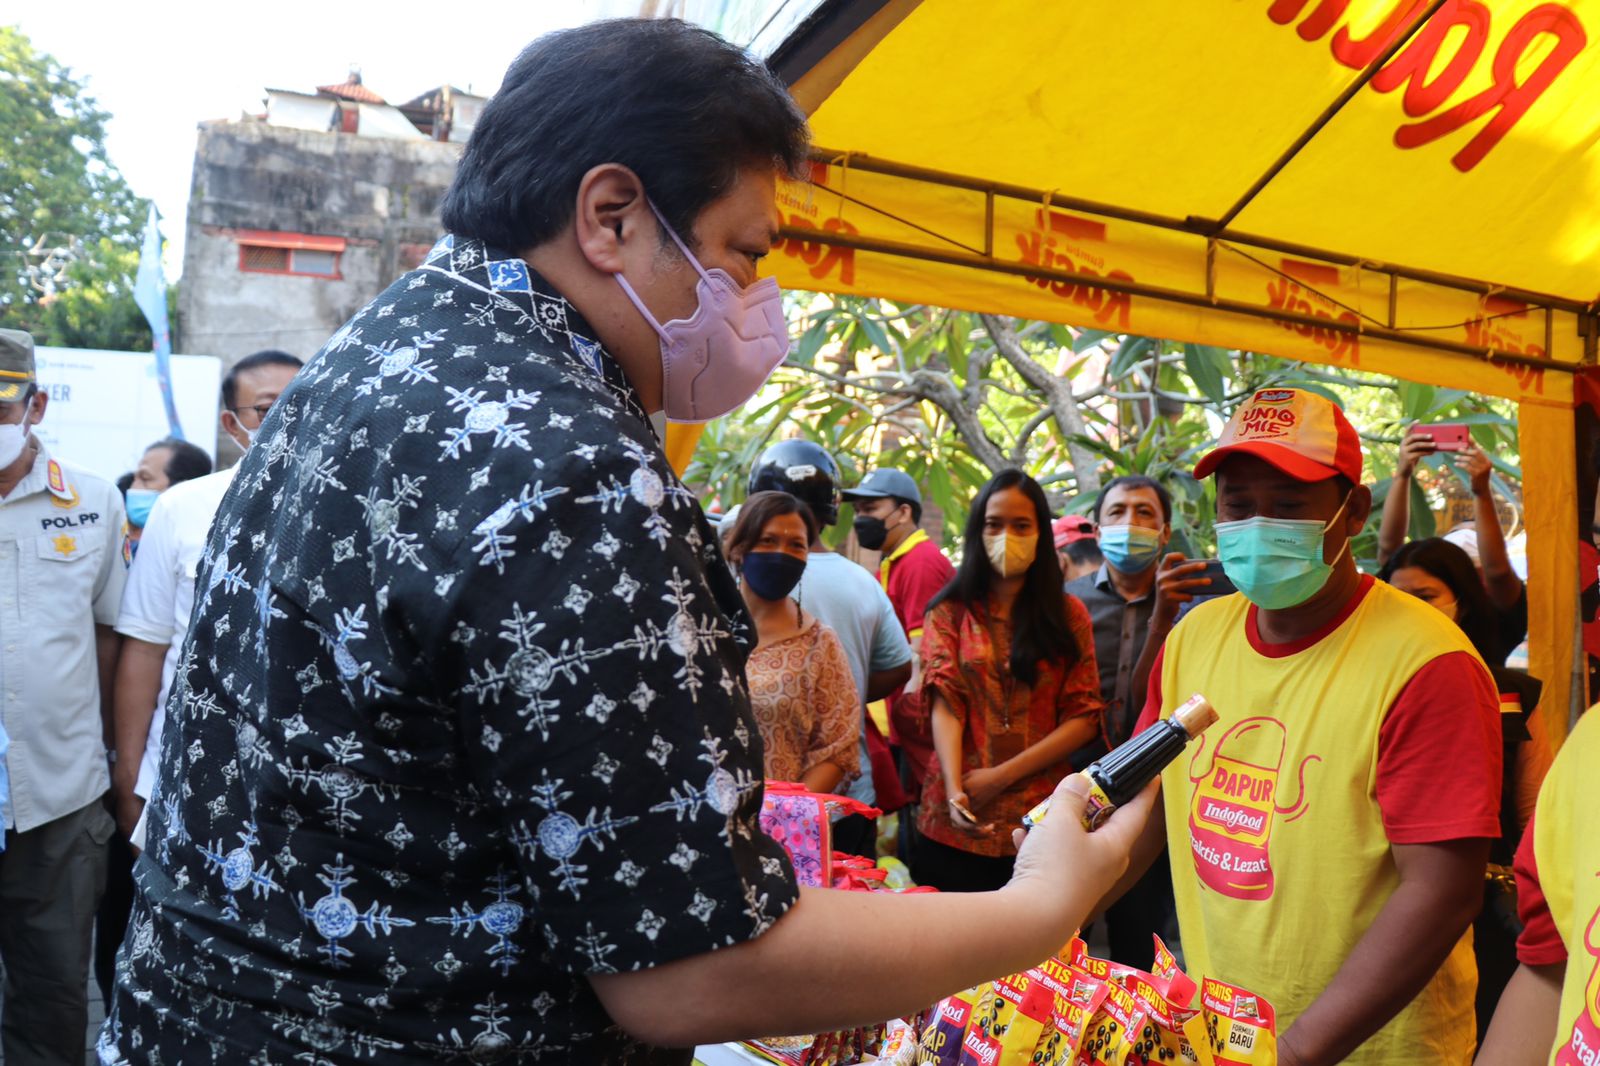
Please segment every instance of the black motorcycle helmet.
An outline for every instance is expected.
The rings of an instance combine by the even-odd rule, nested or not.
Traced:
[[[772,444],[762,453],[752,468],[747,489],[748,493],[763,491],[783,491],[794,495],[809,506],[823,528],[837,523],[840,500],[840,470],[834,459],[824,448],[808,440],[792,439]]]

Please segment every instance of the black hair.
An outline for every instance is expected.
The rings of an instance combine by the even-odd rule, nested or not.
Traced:
[[[1071,542],[1061,549],[1073,563],[1081,565],[1091,563],[1098,565],[1104,562],[1104,556],[1097,542],[1093,538],[1085,537],[1078,540]]]
[[[1019,489],[1033,502],[1041,549],[1036,551],[1012,610],[1013,629],[1010,668],[1014,677],[1030,685],[1036,680],[1038,662],[1058,658],[1068,669],[1084,655],[1068,625],[1060,564],[1049,542],[1052,514],[1049,502],[1038,482],[1017,468],[1008,468],[997,473],[979,492],[972,505],[964,530],[964,551],[961,564],[949,583],[929,602],[928,610],[949,599],[967,608],[986,603],[994,573],[983,543],[986,508],[994,493],[1008,489]]]
[[[888,497],[895,502],[895,506],[904,505],[910,508],[911,513],[914,525],[920,525],[922,518],[922,505],[918,502],[914,500],[897,496]]]
[[[765,65],[712,32],[676,19],[615,19],[546,34],[529,45],[508,68],[504,81],[478,118],[441,207],[442,226],[450,232],[515,252],[548,242],[572,220],[580,178],[595,166],[615,162],[633,170],[670,226],[693,248],[693,224],[704,208],[731,190],[742,168],[774,166],[787,175],[798,175],[808,153],[806,120],[782,84]]]
[[[133,481],[135,476],[134,472],[130,471],[124,473],[117,478],[115,482],[116,487],[124,498],[131,487]]]
[[[170,436],[148,445],[145,452],[160,448],[168,449],[170,453],[165,465],[164,472],[171,486],[206,475],[212,472],[212,460],[204,450],[192,443]]]
[[[1169,491],[1156,480],[1144,475],[1122,475],[1114,478],[1103,486],[1095,500],[1092,510],[1093,519],[1096,525],[1100,523],[1102,507],[1110,492],[1116,488],[1147,488],[1153,490],[1157,496],[1162,510],[1163,521],[1170,524],[1172,513],[1172,501]]]
[[[1495,612],[1470,556],[1459,546],[1439,537],[1408,542],[1392,555],[1380,572],[1380,577],[1388,583],[1396,571],[1407,568],[1420,569],[1449,587],[1459,606],[1457,623],[1481,656],[1487,661],[1498,664],[1505,657],[1495,621]]]
[[[769,522],[776,517],[798,514],[806,528],[808,544],[814,544],[819,536],[818,520],[810,507],[796,496],[782,491],[768,490],[755,493],[743,502],[733,528],[727,538],[726,553],[728,558],[742,560],[743,556],[755,547]]]
[[[232,365],[223,379],[221,387],[222,405],[225,410],[233,411],[237,399],[238,377],[240,373],[268,366],[280,366],[291,367],[298,371],[304,365],[302,360],[293,355],[283,351],[274,349],[265,349],[242,358]]]

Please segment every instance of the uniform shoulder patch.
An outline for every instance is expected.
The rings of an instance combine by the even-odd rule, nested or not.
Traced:
[[[47,466],[47,484],[55,506],[65,509],[75,507],[81,502],[81,498],[75,487],[68,481],[61,465],[56,459],[49,459]]]

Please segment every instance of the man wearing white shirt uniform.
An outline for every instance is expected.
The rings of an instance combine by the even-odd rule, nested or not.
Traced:
[[[115,709],[115,740],[117,753],[112,784],[119,827],[140,848],[135,829],[155,787],[165,706],[193,607],[195,576],[213,518],[234,476],[234,467],[174,486],[159,497],[151,511],[126,586],[116,627],[125,639],[117,665]],[[243,358],[231,368],[222,386],[222,428],[243,448],[248,448],[268,410],[302,365],[299,358],[269,349]]]

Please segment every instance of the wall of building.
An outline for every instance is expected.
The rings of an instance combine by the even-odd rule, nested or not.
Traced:
[[[438,206],[453,173],[462,145],[423,140],[403,141],[285,128],[248,120],[206,123],[200,127],[188,212],[177,338],[181,351],[221,356],[226,365],[251,352],[272,346],[308,358],[339,325],[406,270],[439,235]],[[273,231],[345,238],[338,279],[241,271],[238,235],[239,230]]]

